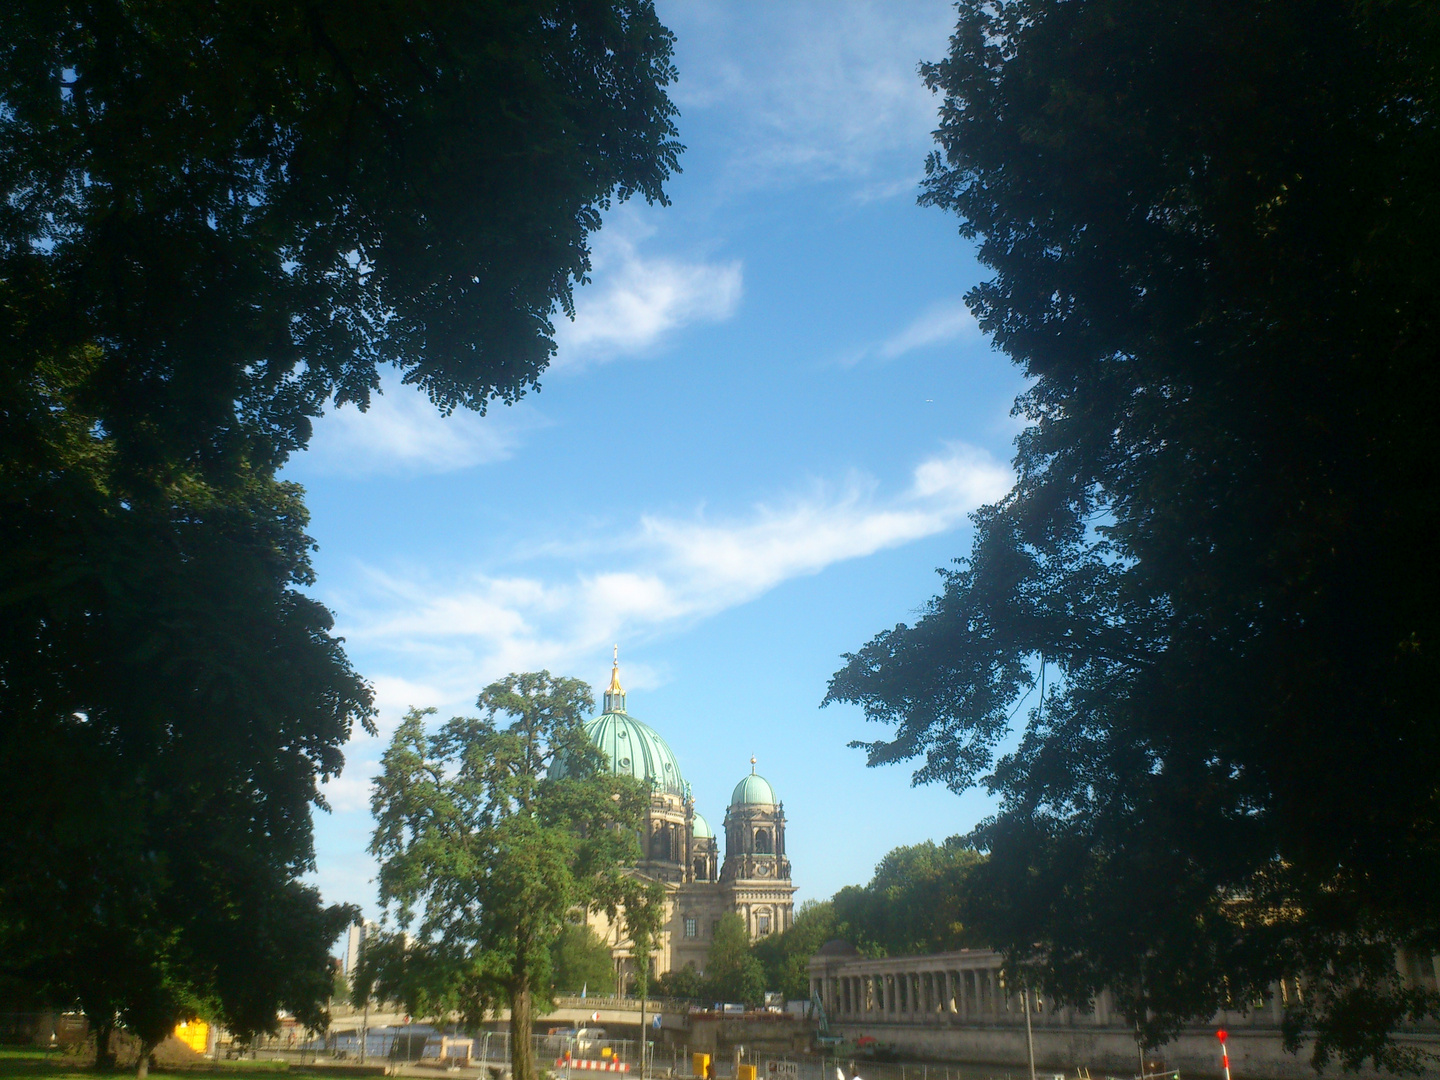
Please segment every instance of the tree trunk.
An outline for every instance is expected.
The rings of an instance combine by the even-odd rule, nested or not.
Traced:
[[[114,1069],[115,1061],[111,1046],[111,1038],[114,1028],[113,1019],[100,1022],[92,1022],[92,1032],[94,1033],[96,1050],[95,1067],[97,1071],[104,1072]]]
[[[151,1055],[157,1043],[141,1040],[140,1049],[136,1067],[136,1080],[147,1080]]]
[[[536,1074],[531,1041],[533,1010],[532,996],[528,976],[523,976],[514,983],[511,996],[511,1021],[510,1025],[512,1058],[512,1080],[535,1080]]]

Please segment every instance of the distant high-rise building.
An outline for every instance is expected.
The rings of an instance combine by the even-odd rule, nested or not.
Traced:
[[[342,971],[347,981],[353,986],[355,971],[360,959],[366,940],[377,933],[379,928],[377,923],[366,921],[359,921],[348,928]]]

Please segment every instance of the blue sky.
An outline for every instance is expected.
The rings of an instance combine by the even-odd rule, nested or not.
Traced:
[[[673,747],[702,812],[715,827],[752,754],[785,803],[798,898],[820,898],[865,879],[891,847],[966,831],[990,810],[983,795],[911,787],[909,768],[868,769],[849,740],[883,735],[850,707],[818,708],[841,654],[914,613],[939,586],[934,571],[969,548],[968,512],[1007,490],[1020,376],[980,335],[960,298],[983,275],[952,217],[914,205],[937,105],[914,73],[917,62],[942,55],[954,13],[945,2],[772,4],[660,0],[660,15],[676,33],[683,174],[670,182],[671,207],[617,206],[596,238],[593,282],[577,292],[577,319],[560,327],[560,351],[539,392],[487,416],[439,417],[422,396],[393,383],[366,415],[346,408],[326,416],[287,474],[307,487],[321,599],[333,609],[353,662],[376,687],[382,736],[353,739],[344,773],[326,787],[334,812],[317,816],[318,883],[328,900],[360,903],[375,916],[368,789],[385,743],[406,706],[437,706],[443,716],[469,711],[480,687],[507,672],[544,668],[604,685],[617,642],[630,712],[655,726]]]

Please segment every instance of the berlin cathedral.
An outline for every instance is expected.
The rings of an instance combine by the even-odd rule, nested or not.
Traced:
[[[786,930],[792,923],[794,888],[786,850],[784,808],[770,784],[756,773],[753,757],[750,772],[735,786],[723,819],[724,847],[723,858],[717,836],[697,808],[670,746],[656,730],[628,713],[619,677],[617,656],[601,714],[584,725],[587,735],[606,754],[614,774],[633,776],[649,785],[652,795],[641,840],[645,857],[633,871],[663,884],[666,893],[665,920],[650,963],[655,976],[690,966],[703,975],[709,946],[720,917],[728,912],[741,916],[753,940]],[[629,943],[603,914],[588,917],[592,928],[609,943],[622,985],[631,969]]]

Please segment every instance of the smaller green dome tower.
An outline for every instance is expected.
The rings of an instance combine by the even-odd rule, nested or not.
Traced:
[[[771,784],[763,778],[754,773],[752,764],[752,773],[744,778],[734,789],[730,802],[731,807],[764,805],[771,806],[779,805]]]
[[[790,865],[785,853],[785,824],[784,809],[770,783],[755,772],[756,758],[751,757],[751,772],[734,787],[725,818],[726,855],[720,878],[724,882],[769,880],[778,888],[793,891],[789,883]],[[752,929],[752,938],[788,927],[790,909],[782,904],[763,919],[758,915],[756,925]]]

